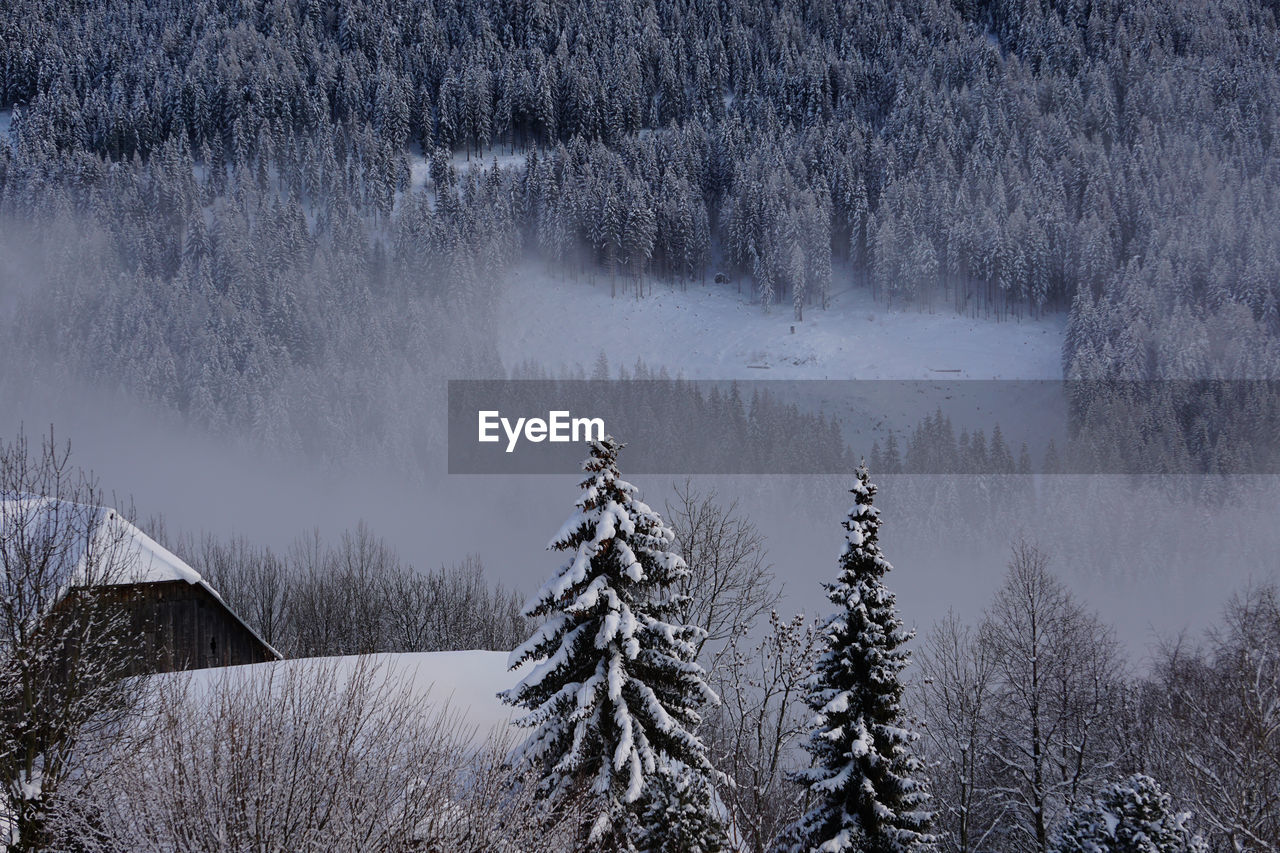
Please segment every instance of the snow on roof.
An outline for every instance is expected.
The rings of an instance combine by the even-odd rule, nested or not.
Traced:
[[[73,586],[84,577],[86,560],[92,543],[100,553],[109,553],[120,562],[120,570],[105,580],[110,586],[181,581],[201,587],[222,603],[237,621],[277,657],[282,656],[229,607],[219,593],[193,568],[131,523],[113,508],[87,505],[35,495],[10,495],[0,498],[0,524],[21,523],[29,529],[43,527],[59,539],[62,566],[60,573],[68,586]]]
[[[101,555],[108,555],[119,567],[110,569],[105,580],[112,585],[177,581],[203,585],[216,595],[203,581],[199,573],[132,524],[113,508],[80,504],[41,496],[20,495],[0,499],[0,523],[23,525],[29,540],[42,535],[56,537],[62,576],[73,584],[83,579],[86,559],[91,548],[96,547]]]

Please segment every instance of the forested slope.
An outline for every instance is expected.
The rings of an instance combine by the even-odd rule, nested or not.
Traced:
[[[408,452],[400,426],[365,422],[419,385],[417,376],[496,371],[490,336],[491,288],[513,259],[533,253],[572,270],[608,274],[619,290],[724,271],[781,311],[821,310],[836,279],[851,279],[891,306],[911,304],[1005,317],[1071,307],[1063,370],[1069,377],[1274,376],[1280,372],[1279,36],[1274,5],[1255,0],[989,3],[654,0],[650,2],[260,2],[0,2],[0,109],[14,110],[9,144],[0,143],[0,208],[6,216],[4,301],[26,353],[163,403],[208,424],[256,430],[275,444],[332,448],[359,436]],[[492,152],[497,144],[529,153],[521,167],[456,172],[453,156]],[[409,151],[426,151],[432,180],[410,187]]]

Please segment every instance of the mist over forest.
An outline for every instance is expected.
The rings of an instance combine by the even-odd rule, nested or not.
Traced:
[[[814,318],[840,289],[868,290],[884,310],[955,312],[1009,323],[1066,310],[1063,378],[1276,378],[1280,277],[1274,9],[1258,3],[937,4],[469,3],[86,4],[76,12],[35,0],[12,3],[0,26],[0,102],[9,130],[0,145],[0,306],[8,418],[36,432],[52,421],[89,450],[102,411],[210,437],[209,453],[267,454],[291,470],[389,472],[412,479],[442,468],[444,379],[508,376],[529,365],[501,364],[493,311],[516,266],[539,265],[632,299],[662,288],[732,288],[771,313]],[[645,361],[674,375],[686,367],[653,352]],[[537,277],[506,299],[537,303]],[[126,479],[146,506],[142,478]]]
[[[842,288],[869,292],[883,310],[958,313],[1008,324],[1067,311],[1062,378],[1276,378],[1280,283],[1275,10],[1264,4],[811,4],[597,3],[127,4],[64,6],[32,0],[10,3],[0,27],[0,106],[9,128],[0,143],[0,307],[9,429],[54,424],[143,506],[175,512],[183,525],[221,524],[216,499],[147,494],[180,453],[125,453],[136,427],[194,442],[210,466],[188,465],[184,493],[243,491],[215,474],[230,452],[250,484],[259,458],[302,476],[357,472],[402,494],[443,467],[443,380],[529,375],[530,366],[500,362],[495,304],[539,301],[539,277],[510,281],[531,264],[633,299],[663,288],[732,288],[770,313],[815,318]],[[675,375],[686,368],[651,352],[647,364]],[[353,516],[391,514],[375,497]]]
[[[692,484],[750,518],[778,584],[779,613],[823,613],[858,461],[869,462],[903,621],[923,635],[949,616],[977,621],[1006,576],[1012,544],[1029,543],[1121,648],[1130,672],[1175,682],[1173,661],[1156,650],[1219,623],[1232,594],[1276,579],[1280,381],[1280,5],[1274,0],[766,0],[110,0],[0,0],[0,440],[52,434],[159,540],[199,568],[272,559],[295,579],[340,564],[345,534],[368,530],[405,565],[505,621],[488,633],[460,629],[447,642],[514,646],[526,626],[514,601],[536,590],[555,563],[546,542],[571,509],[579,474],[504,477],[449,474],[449,380],[599,380],[627,402],[626,382],[702,380],[1062,380],[1108,394],[1066,393],[1067,435],[1051,445],[1039,396],[961,421],[916,404],[875,413],[791,389],[774,400],[697,401],[698,425],[679,410],[661,425],[684,456],[821,474],[632,476],[648,505],[664,511]],[[316,645],[297,627],[289,655],[369,652],[363,645]],[[1048,850],[1025,832],[993,836],[996,850]],[[229,599],[250,607],[245,576],[228,573]],[[749,637],[786,635],[760,611]],[[306,537],[317,537],[313,563],[288,562]]]
[[[34,0],[11,3],[0,25],[0,103],[8,128],[0,144],[0,307],[8,429],[54,424],[144,505],[186,514],[183,524],[220,523],[200,500],[147,496],[151,479],[135,470],[169,471],[177,452],[111,468],[136,433],[123,425],[110,441],[104,411],[198,443],[214,470],[224,453],[275,459],[287,471],[390,472],[399,492],[442,468],[444,380],[528,375],[529,365],[502,364],[494,311],[517,266],[539,265],[632,299],[662,288],[733,288],[766,311],[814,318],[840,289],[868,290],[883,310],[953,312],[1011,323],[1066,310],[1063,378],[1276,378],[1280,282],[1275,11],[1261,3],[934,4],[468,3],[85,4],[76,11]],[[653,352],[645,361],[674,375],[686,367]],[[506,299],[537,303],[537,277]],[[572,325],[546,333],[573,338]]]

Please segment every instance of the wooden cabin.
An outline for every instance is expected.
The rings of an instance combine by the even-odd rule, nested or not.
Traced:
[[[131,637],[140,637],[144,652],[137,674],[254,664],[278,659],[282,656],[254,631],[193,568],[138,529],[112,508],[59,505],[47,498],[24,497],[23,514],[29,524],[43,512],[50,516],[49,528],[67,523],[53,520],[58,514],[75,517],[71,526],[85,527],[86,534],[74,537],[75,547],[64,553],[67,592],[56,607],[66,607],[89,598],[98,606],[118,607],[128,612]],[[96,572],[86,566],[108,562],[120,568],[97,575],[103,579],[91,583],[81,579]]]
[[[176,580],[152,580],[113,585],[95,590],[95,600],[127,610],[131,616],[131,633],[142,638],[144,646],[142,672],[155,673],[259,663],[279,659],[279,653],[264,641],[235,614],[215,591],[205,583]]]

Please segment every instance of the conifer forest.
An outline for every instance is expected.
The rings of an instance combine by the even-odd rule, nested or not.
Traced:
[[[1280,853],[1280,130],[1280,0],[0,0],[0,853]]]

